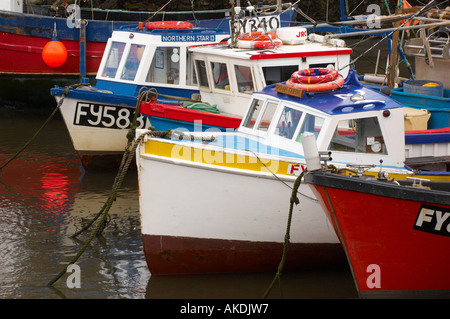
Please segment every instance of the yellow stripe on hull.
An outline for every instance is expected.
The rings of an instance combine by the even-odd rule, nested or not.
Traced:
[[[299,163],[256,157],[256,155],[246,155],[230,153],[217,150],[203,149],[199,147],[195,147],[174,143],[149,139],[145,144],[145,154],[154,155],[175,160],[182,160],[191,162],[235,169],[246,170],[258,172],[271,173],[288,176],[294,176],[299,175],[303,168]],[[408,174],[405,169],[405,174],[388,172],[389,177],[399,180],[405,180],[409,177],[415,177],[425,179],[432,181],[450,181],[450,176],[420,175]],[[376,177],[379,172],[364,172]]]
[[[287,174],[289,163],[287,162],[262,158],[256,158],[256,156],[249,156],[224,152],[215,150],[209,150],[176,144],[169,143],[153,140],[149,140],[145,145],[145,153],[149,154],[173,159],[174,160],[183,160],[197,163],[206,164],[230,168],[260,172],[265,172],[291,176],[293,175]]]

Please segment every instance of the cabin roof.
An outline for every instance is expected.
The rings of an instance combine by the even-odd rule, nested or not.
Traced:
[[[152,41],[156,42],[175,43],[186,43],[187,45],[199,42],[218,42],[225,38],[229,38],[229,34],[220,29],[202,28],[180,29],[147,30],[145,27],[141,30],[134,28],[123,28],[113,31],[111,38],[114,41],[130,42],[141,41],[149,41],[149,36]]]
[[[189,51],[210,56],[219,56],[237,58],[247,60],[255,60],[272,59],[304,57],[313,56],[340,55],[349,55],[353,52],[350,48],[342,47],[334,47],[314,42],[307,41],[303,44],[293,45],[284,44],[274,49],[250,49],[232,48],[226,43],[203,45],[198,46],[194,45],[189,47]]]
[[[276,89],[276,84],[265,87],[259,94],[268,95],[278,99],[300,104],[304,105],[324,113],[331,115],[345,114],[376,110],[385,110],[403,107],[400,103],[385,95],[372,89],[364,87],[357,79],[355,71],[351,71],[342,88],[330,92],[314,93],[304,93],[301,98],[278,92]],[[357,95],[361,95],[365,99],[359,100]],[[282,82],[283,85],[287,82]]]

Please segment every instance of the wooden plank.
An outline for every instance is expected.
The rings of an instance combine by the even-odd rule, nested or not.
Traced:
[[[276,92],[285,94],[301,98],[303,96],[304,90],[291,87],[278,83],[277,82],[275,89]]]
[[[395,87],[397,68],[397,51],[399,35],[399,31],[395,31],[393,34],[392,38],[391,51],[389,62],[388,76],[387,81],[387,85],[390,89]],[[394,27],[397,28],[401,25],[401,21],[397,21],[394,23]]]

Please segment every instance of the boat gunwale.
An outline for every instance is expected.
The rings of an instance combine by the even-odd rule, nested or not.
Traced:
[[[381,181],[372,178],[367,179],[324,172],[314,172],[305,175],[305,181],[306,183],[327,188],[333,188],[346,190],[355,192],[400,199],[415,201],[420,201],[431,204],[450,205],[450,191],[436,190],[400,185],[391,182]]]

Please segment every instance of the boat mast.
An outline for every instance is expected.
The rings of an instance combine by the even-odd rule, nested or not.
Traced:
[[[235,14],[234,9],[235,11],[235,5],[234,0],[230,0],[231,8],[231,12],[230,27],[231,45],[232,48],[236,47],[235,46]]]
[[[394,23],[394,28],[397,28],[397,30],[393,33],[391,43],[391,51],[389,59],[389,65],[387,73],[387,85],[390,89],[395,87],[397,70],[397,50],[399,37],[399,33],[400,31],[398,29],[401,25],[403,23],[399,20]],[[400,1],[401,0],[398,0],[397,3],[396,10],[396,14],[398,14],[398,8]]]

